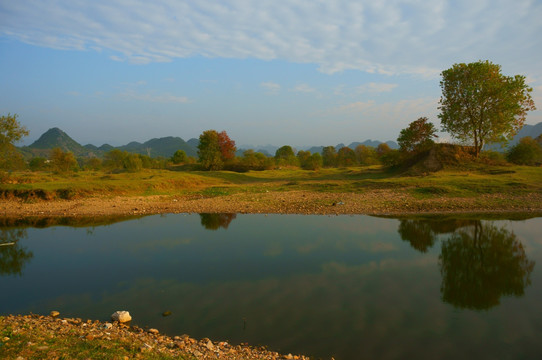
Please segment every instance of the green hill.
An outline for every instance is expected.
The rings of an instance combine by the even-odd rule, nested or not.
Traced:
[[[156,138],[150,140],[142,144],[138,142],[132,142],[124,146],[118,147],[118,149],[131,152],[145,155],[149,155],[152,157],[164,157],[169,158],[178,150],[184,150],[188,156],[197,156],[197,150],[179,137],[170,137]]]
[[[83,155],[89,152],[85,147],[78,143],[60,129],[55,127],[50,129],[40,136],[40,138],[27,147],[31,149],[45,150],[49,150],[58,147],[64,151],[68,151],[73,153],[77,156]]]
[[[101,157],[108,151],[115,149],[146,155],[153,157],[164,157],[169,158],[178,150],[184,150],[188,156],[197,156],[197,149],[189,144],[179,137],[173,137],[155,138],[143,143],[135,142],[131,142],[123,146],[116,147],[106,144],[99,147],[89,144],[83,146],[74,140],[62,130],[58,128],[52,128],[47,131],[37,140],[29,146],[20,148],[26,159],[37,156],[48,157],[51,149],[58,147],[64,151],[72,152],[76,157]]]

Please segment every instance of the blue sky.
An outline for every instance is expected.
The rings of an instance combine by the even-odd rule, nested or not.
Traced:
[[[158,0],[154,1],[99,0],[0,1],[0,114],[18,113],[20,122],[31,131],[23,144],[29,144],[51,127],[60,127],[80,143],[123,145],[130,141],[145,141],[155,137],[179,136],[187,140],[208,129],[225,130],[238,145],[333,145],[369,139],[395,140],[400,130],[421,116],[428,116],[439,128],[438,109],[440,72],[455,63],[488,60],[501,65],[504,75],[526,75],[537,107],[542,108],[542,1],[524,0],[461,0],[279,1],[265,0],[209,1]],[[542,110],[528,114],[527,124],[542,122]]]

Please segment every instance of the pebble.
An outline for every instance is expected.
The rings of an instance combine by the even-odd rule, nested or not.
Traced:
[[[56,317],[59,316],[60,313],[58,311],[54,310],[50,312],[50,316],[52,317]]]

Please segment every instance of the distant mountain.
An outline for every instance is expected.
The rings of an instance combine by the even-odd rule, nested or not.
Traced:
[[[188,156],[197,156],[197,150],[179,137],[170,137],[156,138],[150,140],[142,144],[137,142],[132,142],[124,146],[118,147],[118,149],[130,152],[137,153],[154,157],[170,157],[178,150],[184,150]]]
[[[488,144],[483,148],[486,150],[505,151],[512,146],[518,143],[520,139],[524,137],[529,136],[535,139],[542,134],[542,122],[532,125],[524,125],[524,127],[518,131],[518,132],[508,144],[504,149],[500,144]]]
[[[62,130],[58,128],[52,128],[47,131],[37,140],[29,146],[20,149],[29,156],[48,156],[50,150],[57,147],[64,151],[68,151],[79,157],[103,156],[105,153],[114,149],[147,155],[154,157],[162,156],[163,157],[170,157],[178,150],[184,150],[188,156],[197,156],[197,149],[189,144],[179,137],[174,137],[154,138],[144,143],[132,142],[120,147],[114,147],[108,144],[97,147],[91,144],[83,146],[74,140]],[[195,140],[199,143],[198,139],[191,139],[191,141]]]
[[[64,151],[68,151],[73,153],[77,156],[85,155],[90,151],[78,143],[60,129],[55,127],[48,130],[40,136],[40,138],[27,147],[30,149],[45,150],[49,150],[58,147]]]
[[[523,137],[529,136],[533,138],[534,139],[541,135],[542,133],[542,122],[539,123],[534,125],[525,125],[512,140],[509,145],[514,145],[519,142],[519,140]]]
[[[188,140],[187,143],[189,145],[196,149],[197,149],[197,148],[199,144],[199,139],[193,138],[192,138]]]
[[[357,146],[361,145],[368,146],[375,148],[382,143],[381,141],[369,139],[361,143],[357,142],[354,142],[347,146],[354,150]],[[393,141],[387,141],[386,144],[392,149],[398,149],[399,147],[397,143]]]
[[[108,152],[114,149],[114,148],[116,148],[111,145],[107,144],[104,144],[97,149],[104,152]]]
[[[104,144],[100,147],[90,144],[83,146],[78,143],[64,132],[58,128],[51,128],[30,146],[21,148],[27,154],[37,156],[47,156],[50,149],[58,147],[65,151],[73,152],[77,157],[89,157],[93,156],[102,157],[105,153],[114,149],[156,157],[170,157],[178,150],[184,150],[188,156],[197,157],[197,148],[200,139],[192,138],[186,141],[179,137],[172,137],[154,138],[143,143],[134,141],[122,146],[114,147],[108,144]],[[242,151],[249,149],[262,153],[268,156],[274,156],[279,146],[269,144],[264,146],[243,145],[239,147],[238,154],[242,155]],[[363,142],[354,142],[347,146],[354,150],[359,145],[363,145],[376,147],[383,142],[372,140],[366,140]],[[309,148],[305,147],[296,148],[297,150],[306,149],[312,153],[321,152],[325,146],[314,146]],[[531,137],[535,132],[542,133],[542,123],[535,125],[535,130],[530,129],[531,126],[527,125]],[[385,142],[393,149],[398,149],[398,144],[392,141]],[[337,151],[341,148],[346,146],[342,143],[335,146]]]
[[[96,146],[91,144],[88,144],[83,146],[84,148],[90,151],[97,151],[100,149]]]
[[[362,145],[368,146],[376,148],[376,147],[383,142],[375,140],[374,141],[369,139],[361,143],[359,142],[353,142],[347,146],[353,150],[357,147],[357,146]],[[321,154],[323,150],[324,146],[315,146],[308,149],[311,153],[319,152]],[[398,149],[398,145],[396,142],[392,141],[387,141],[386,144],[392,149]],[[341,143],[335,146],[336,151],[346,146],[345,145]]]

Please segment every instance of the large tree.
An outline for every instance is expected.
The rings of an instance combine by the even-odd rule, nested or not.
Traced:
[[[464,64],[465,63],[455,64],[449,69],[442,72],[442,80],[440,84],[442,91],[439,108],[441,112],[439,116],[443,129],[462,142],[469,142],[474,145],[475,155],[478,156],[485,143],[506,143],[524,124],[527,111],[531,111],[536,109],[530,94],[532,90],[526,83],[525,76],[520,75],[508,76],[501,74],[501,66],[487,61],[479,61],[474,63]]]

